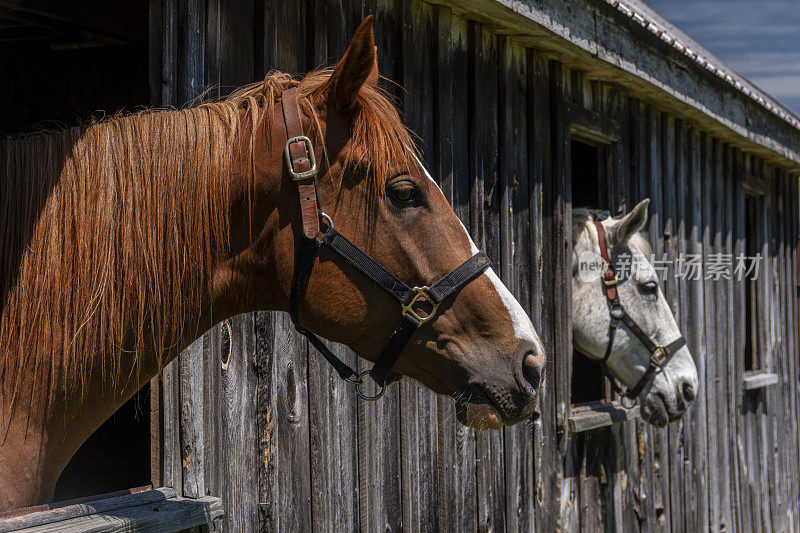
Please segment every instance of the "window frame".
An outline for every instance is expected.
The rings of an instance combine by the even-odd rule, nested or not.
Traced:
[[[576,141],[595,147],[597,151],[598,200],[602,200],[601,205],[592,207],[606,207],[615,215],[622,213],[627,209],[623,192],[626,188],[621,183],[622,175],[617,168],[620,158],[622,136],[619,122],[612,118],[568,101],[565,105],[568,130],[565,146],[565,159],[569,164],[567,177],[572,184],[572,142]],[[640,418],[638,404],[632,408],[624,407],[618,394],[614,392],[607,377],[597,368],[603,379],[603,399],[577,404],[573,404],[572,383],[574,368],[571,360],[569,364],[569,374],[570,387],[566,401],[568,410],[566,424],[568,431],[573,434],[609,426],[628,420]],[[565,361],[557,361],[556,364],[567,365]],[[578,352],[573,348],[572,358]],[[572,325],[570,313],[570,331]]]

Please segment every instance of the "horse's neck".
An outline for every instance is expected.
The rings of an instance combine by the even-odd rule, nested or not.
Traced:
[[[216,113],[207,110],[190,110],[131,117],[89,128],[78,142],[58,149],[67,153],[57,184],[37,213],[38,219],[19,261],[18,276],[2,309],[0,366],[1,404],[16,391],[55,390],[45,403],[108,394],[121,398],[134,389],[227,311],[224,305],[214,307],[213,279],[231,228],[227,181],[235,163],[215,151],[229,150],[240,158],[228,126]]]

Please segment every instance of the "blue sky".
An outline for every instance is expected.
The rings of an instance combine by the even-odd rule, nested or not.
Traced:
[[[647,4],[757,86],[800,115],[800,0],[644,0]]]

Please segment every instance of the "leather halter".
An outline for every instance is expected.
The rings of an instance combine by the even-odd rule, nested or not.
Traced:
[[[597,230],[601,255],[603,262],[603,274],[601,278],[604,293],[606,297],[610,312],[609,339],[604,356],[600,362],[603,371],[609,379],[614,390],[630,399],[636,399],[658,369],[662,368],[673,355],[686,344],[683,335],[666,346],[656,345],[630,316],[620,302],[617,287],[619,281],[608,252],[607,240],[604,228],[601,221],[595,219],[594,223]],[[612,350],[616,332],[621,320],[640,341],[650,353],[650,361],[647,369],[635,386],[627,391],[623,391],[607,367],[607,363]]]
[[[417,329],[423,324],[434,319],[440,304],[457,293],[490,266],[489,258],[482,252],[475,255],[430,286],[410,287],[333,228],[333,221],[319,208],[315,183],[317,168],[311,140],[304,135],[296,88],[289,88],[283,92],[282,100],[287,139],[284,151],[289,176],[297,183],[301,214],[303,238],[295,260],[295,276],[290,298],[290,316],[298,332],[304,335],[335,369],[342,379],[357,386],[357,395],[366,400],[376,400],[384,394],[393,366]],[[314,263],[317,249],[324,245],[337,253],[348,263],[383,289],[400,304],[400,320],[372,369],[358,373],[331,352],[321,339],[299,324],[299,312],[300,298]],[[382,388],[375,396],[364,395],[360,389],[367,374]],[[327,227],[321,231],[320,220],[325,222]]]

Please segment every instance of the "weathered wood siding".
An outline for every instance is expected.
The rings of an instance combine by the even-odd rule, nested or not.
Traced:
[[[506,530],[785,531],[798,528],[800,516],[797,282],[798,197],[797,178],[748,154],[747,147],[722,142],[691,120],[665,112],[611,82],[583,77],[582,73],[446,7],[414,0],[314,1],[153,0],[153,22],[163,32],[152,41],[161,58],[161,84],[153,92],[163,105],[185,105],[209,85],[219,96],[274,69],[297,73],[337,61],[362,17],[374,12],[381,71],[404,87],[386,86],[397,98],[409,126],[419,135],[426,163],[479,246],[487,251],[505,282],[529,312],[548,349],[548,384],[539,419],[493,433],[468,430],[454,421],[453,404],[408,381],[392,386],[380,402],[362,403],[292,328],[284,313],[258,313],[231,320],[232,337],[218,325],[184,353],[161,375],[161,481],[188,496],[216,495],[225,499],[226,515],[219,527],[225,531],[284,530]],[[760,338],[765,369],[778,375],[778,384],[744,391],[744,285],[727,279],[667,280],[664,289],[695,357],[701,379],[700,395],[684,419],[660,430],[635,419],[577,434],[569,433],[572,346],[570,308],[570,249],[572,194],[569,151],[572,134],[608,144],[602,166],[610,209],[629,208],[645,196],[652,200],[648,234],[656,254],[667,254],[671,277],[681,253],[709,255],[744,251],[744,182],[759,184],[765,203]],[[357,358],[342,346],[335,350],[353,365]],[[221,369],[230,348],[230,365]]]

